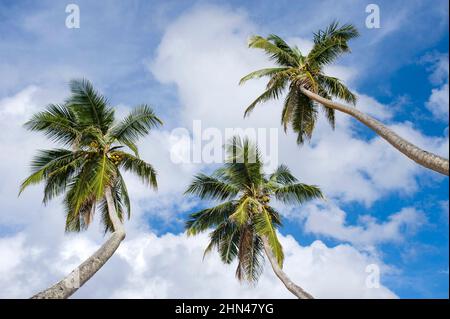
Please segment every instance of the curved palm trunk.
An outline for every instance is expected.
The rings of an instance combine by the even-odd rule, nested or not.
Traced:
[[[291,280],[284,272],[280,267],[272,251],[269,243],[267,237],[262,237],[265,252],[271,264],[273,270],[277,276],[283,283],[290,292],[300,299],[313,299],[315,298],[293,282]]]
[[[114,229],[114,231],[109,239],[91,256],[61,281],[49,288],[33,296],[32,299],[65,299],[69,297],[74,293],[94,275],[109,259],[117,249],[125,237],[125,232],[122,223],[118,217],[112,197],[110,188],[105,189],[105,196],[107,201],[109,216],[112,222]]]
[[[437,155],[423,150],[399,136],[393,131],[372,117],[357,110],[356,108],[337,103],[322,97],[302,87],[300,91],[313,100],[324,105],[325,106],[342,112],[352,116],[373,130],[398,150],[405,155],[417,163],[425,167],[445,175],[449,176],[449,160]]]

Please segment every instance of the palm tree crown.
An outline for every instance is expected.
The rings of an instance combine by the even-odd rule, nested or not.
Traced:
[[[152,166],[139,158],[136,142],[139,138],[148,134],[150,129],[163,124],[148,105],[140,105],[121,121],[116,122],[114,110],[105,98],[95,90],[88,80],[72,80],[70,84],[71,96],[62,104],[50,104],[45,110],[34,115],[24,126],[29,130],[42,132],[53,141],[62,145],[62,148],[40,150],[32,162],[32,174],[22,182],[20,193],[29,185],[45,182],[43,203],[46,203],[54,197],[64,193],[64,200],[66,215],[66,231],[78,231],[88,228],[98,204],[100,210],[105,232],[114,230],[108,211],[105,191],[110,190],[119,219],[122,221],[125,213],[130,217],[130,202],[125,182],[121,174],[121,170],[133,172],[152,188],[157,188],[156,173]],[[128,148],[133,154],[128,153],[124,147]]]
[[[325,29],[314,34],[314,43],[312,49],[305,57],[296,46],[291,47],[282,39],[275,35],[271,35],[266,38],[259,36],[253,36],[249,42],[249,47],[263,49],[279,67],[262,69],[248,74],[240,80],[240,84],[254,78],[269,77],[266,89],[256,100],[249,105],[245,112],[246,117],[258,103],[265,102],[272,99],[278,99],[286,88],[287,92],[281,118],[282,124],[286,130],[289,124],[298,135],[297,142],[302,145],[305,140],[311,138],[316,122],[318,110],[317,104],[301,92],[302,87],[328,99],[335,97],[353,104],[356,104],[356,96],[337,78],[325,75],[323,71],[324,66],[333,62],[342,54],[350,51],[347,41],[358,36],[358,30],[352,25],[348,24],[339,26],[337,22],[333,22]],[[335,118],[334,109],[323,107],[326,116],[333,129],[335,124]]]
[[[186,224],[186,228],[189,235],[193,235],[214,228],[210,235],[210,243],[206,249],[205,254],[213,249],[217,249],[223,262],[230,263],[237,257],[238,263],[236,274],[238,279],[253,282],[257,281],[262,270],[263,252],[263,240],[267,240],[279,266],[282,266],[284,257],[282,247],[277,237],[276,230],[281,224],[281,216],[270,204],[270,199],[274,198],[285,203],[301,203],[314,198],[322,198],[322,193],[318,187],[299,183],[286,166],[280,165],[273,174],[265,175],[262,170],[263,166],[257,147],[246,139],[242,140],[238,137],[234,137],[226,146],[227,160],[224,166],[214,171],[211,175],[197,174],[185,193],[196,195],[203,199],[213,199],[223,201],[220,205],[191,214]]]

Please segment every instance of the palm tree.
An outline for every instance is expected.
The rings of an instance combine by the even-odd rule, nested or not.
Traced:
[[[259,36],[252,36],[249,42],[249,47],[261,49],[276,63],[277,67],[262,69],[251,73],[240,79],[240,84],[252,79],[264,77],[269,77],[266,90],[249,105],[245,112],[247,117],[257,104],[273,99],[278,99],[287,88],[287,92],[281,116],[281,121],[286,131],[289,124],[298,135],[297,142],[301,144],[312,136],[318,113],[318,108],[317,104],[322,105],[323,111],[334,130],[335,118],[335,110],[345,113],[355,118],[373,130],[402,153],[417,163],[423,166],[445,175],[449,176],[449,160],[423,150],[399,136],[393,131],[375,119],[353,107],[332,101],[333,97],[355,105],[357,98],[338,78],[328,76],[323,72],[323,68],[334,61],[344,53],[350,52],[348,41],[358,36],[358,31],[353,25],[347,24],[340,26],[337,22],[333,22],[325,29],[314,34],[313,47],[306,57],[296,46],[290,46],[282,39],[275,35],[271,35],[266,38]]]
[[[282,269],[284,257],[283,250],[277,236],[276,229],[281,226],[281,215],[268,203],[274,198],[284,203],[295,203],[300,204],[308,200],[323,197],[319,187],[299,183],[286,166],[282,165],[278,167],[274,173],[268,176],[263,173],[263,165],[257,147],[246,139],[242,140],[235,136],[226,147],[228,157],[224,166],[214,171],[212,175],[198,174],[188,188],[186,194],[196,195],[203,199],[212,199],[219,200],[224,202],[216,206],[191,214],[186,226],[188,235],[194,235],[212,228],[210,235],[210,242],[206,249],[205,254],[216,248],[223,262],[229,264],[237,258],[238,263],[236,273],[237,278],[252,283],[256,283],[263,269],[264,252],[270,262],[275,273],[289,291],[299,298],[304,299],[309,299],[313,297],[289,279]]]
[[[45,110],[34,115],[25,125],[28,130],[43,132],[48,138],[64,147],[39,151],[32,162],[32,174],[24,180],[20,188],[20,193],[29,185],[45,182],[43,203],[45,204],[58,195],[64,194],[66,221],[65,228],[66,232],[79,232],[88,228],[98,208],[105,233],[112,232],[111,237],[90,257],[65,278],[53,286],[37,294],[32,298],[67,298],[75,292],[101,268],[113,254],[125,237],[123,222],[125,215],[130,219],[130,201],[121,170],[133,173],[150,187],[157,188],[156,172],[152,166],[139,158],[136,142],[139,138],[148,134],[151,129],[163,124],[148,105],[140,105],[121,121],[116,122],[114,110],[108,103],[107,99],[98,93],[87,80],[72,80],[70,84],[71,96],[62,104],[50,104]],[[131,150],[132,154],[125,150]]]

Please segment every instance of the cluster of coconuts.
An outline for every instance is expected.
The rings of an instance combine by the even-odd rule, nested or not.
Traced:
[[[122,156],[120,154],[114,153],[116,154],[112,154],[110,157],[110,158],[116,166],[122,161]]]
[[[121,154],[117,153],[112,153],[114,154],[110,154],[109,157],[116,166],[122,161],[123,157]],[[96,141],[92,141],[90,144],[90,147],[96,149],[97,149],[99,145],[98,144]]]
[[[263,195],[259,197],[259,199],[262,203],[266,204],[270,201],[270,197],[266,195]]]

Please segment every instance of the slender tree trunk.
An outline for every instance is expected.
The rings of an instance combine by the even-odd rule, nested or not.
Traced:
[[[273,253],[267,238],[266,237],[262,237],[265,252],[271,264],[273,270],[277,276],[283,283],[290,292],[300,299],[313,299],[315,298],[297,285],[286,275],[279,265]]]
[[[302,87],[300,91],[313,100],[324,105],[325,106],[342,112],[352,116],[373,130],[394,147],[402,153],[417,163],[425,167],[445,175],[449,176],[449,160],[437,155],[423,150],[399,136],[393,131],[375,119],[353,107],[350,107],[324,98]]]
[[[49,288],[33,296],[32,299],[65,299],[69,297],[74,293],[92,277],[109,259],[117,249],[125,237],[125,233],[124,228],[117,214],[113,200],[110,187],[105,190],[105,196],[107,201],[109,216],[113,225],[114,231],[109,239],[90,257],[86,260],[61,281]]]

